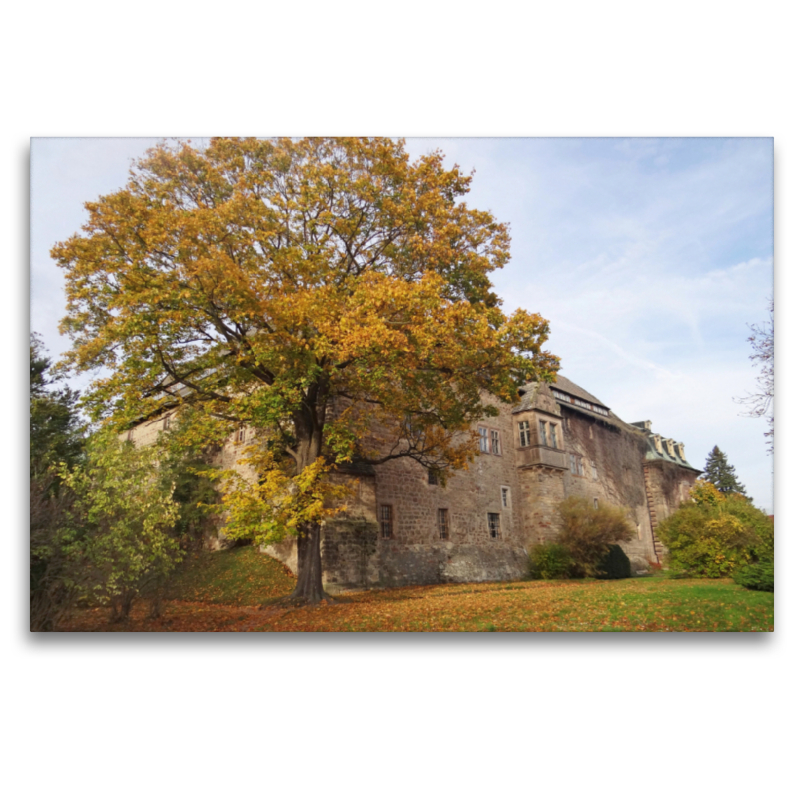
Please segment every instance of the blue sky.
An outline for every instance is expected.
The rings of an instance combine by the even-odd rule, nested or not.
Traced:
[[[650,419],[656,432],[685,443],[688,460],[700,469],[714,444],[726,452],[756,504],[772,513],[772,459],[766,453],[763,421],[742,416],[743,408],[732,400],[755,389],[756,370],[749,362],[748,324],[765,321],[773,278],[773,144],[770,138],[485,138],[406,139],[412,157],[437,148],[466,171],[476,170],[468,203],[489,210],[512,229],[511,263],[492,278],[508,312],[519,306],[540,313],[551,322],[550,349],[562,358],[562,373],[600,398],[626,421]],[[61,274],[47,255],[52,244],[76,232],[85,218],[82,203],[123,186],[131,159],[140,156],[156,139],[33,139],[31,143],[31,328],[41,333],[53,355],[69,346],[56,332],[64,307]]]

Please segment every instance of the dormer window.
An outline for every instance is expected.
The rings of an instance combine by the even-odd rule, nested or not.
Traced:
[[[674,444],[674,440],[670,439],[666,440],[667,449],[669,456],[674,458],[675,456]]]
[[[653,437],[653,442],[656,450],[659,454],[663,454],[662,439],[660,435],[656,434]]]

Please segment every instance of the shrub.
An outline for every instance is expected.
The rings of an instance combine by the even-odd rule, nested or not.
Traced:
[[[618,544],[612,544],[606,555],[598,565],[598,577],[605,579],[616,579],[629,578],[632,576],[631,563],[628,557],[623,550]]]
[[[531,550],[529,555],[530,573],[534,579],[561,579],[569,577],[572,569],[572,560],[566,547],[557,543],[536,544]]]
[[[760,561],[740,568],[734,572],[733,577],[734,581],[745,588],[758,591],[774,592],[774,561]]]
[[[729,576],[741,568],[758,561],[771,562],[774,551],[774,529],[772,521],[746,498],[740,494],[723,495],[708,484],[702,483],[691,492],[692,498],[658,526],[656,533],[668,549],[668,566],[675,577],[692,576],[715,578]]]
[[[82,566],[69,587],[87,601],[111,605],[113,621],[128,618],[133,601],[145,587],[164,579],[180,559],[180,550],[174,535],[174,526],[178,518],[178,504],[171,498],[173,487],[164,487],[159,480],[159,454],[154,447],[136,448],[129,442],[121,442],[113,432],[103,431],[94,436],[87,446],[87,462],[69,470],[65,464],[60,474],[63,485],[75,496],[64,529],[64,537],[73,543],[68,551],[71,558]]]
[[[593,576],[598,575],[598,566],[607,554],[611,545],[618,542],[630,540],[634,535],[634,531],[623,509],[610,506],[600,503],[596,509],[592,502],[585,498],[569,497],[560,504],[561,523],[558,540],[568,551],[573,563],[573,573],[576,577]]]

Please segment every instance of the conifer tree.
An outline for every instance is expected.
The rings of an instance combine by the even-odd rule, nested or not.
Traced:
[[[746,497],[746,490],[739,480],[734,469],[728,462],[726,454],[715,445],[707,458],[704,472],[701,477],[711,483],[722,493],[739,493]]]

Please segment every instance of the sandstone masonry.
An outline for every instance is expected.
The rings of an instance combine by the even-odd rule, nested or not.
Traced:
[[[478,425],[480,451],[469,468],[454,474],[444,486],[412,459],[401,459],[374,467],[354,467],[350,476],[357,479],[357,496],[350,502],[348,514],[325,523],[322,534],[323,579],[329,588],[503,580],[523,577],[527,568],[527,552],[533,544],[555,540],[558,528],[558,505],[565,497],[577,495],[625,509],[638,537],[622,545],[637,570],[663,558],[663,547],[654,534],[655,527],[684,501],[699,472],[687,463],[682,444],[653,433],[649,421],[626,424],[598,399],[560,375],[552,385],[532,383],[521,388],[518,406],[499,405],[499,415]],[[163,418],[140,425],[129,434],[137,445],[150,443],[169,423]],[[243,430],[216,457],[225,467],[234,465],[251,433]],[[296,543],[291,539],[265,549],[296,572]],[[224,546],[224,540],[211,536],[209,546]]]

